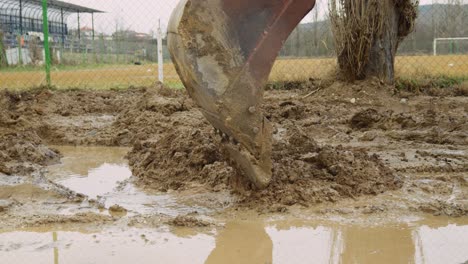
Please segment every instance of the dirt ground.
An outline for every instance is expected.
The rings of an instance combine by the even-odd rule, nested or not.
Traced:
[[[273,162],[273,182],[265,191],[254,190],[237,170],[227,162],[219,147],[220,139],[184,91],[167,89],[161,86],[103,91],[79,90],[59,91],[39,89],[21,92],[0,91],[0,219],[6,226],[33,226],[47,224],[85,223],[103,224],[121,218],[91,212],[60,216],[50,213],[51,208],[88,201],[91,206],[102,210],[104,206],[98,201],[67,189],[44,177],[48,165],[59,163],[62,153],[50,146],[63,145],[92,146],[124,146],[132,148],[127,156],[133,175],[131,181],[144,190],[161,193],[181,194],[181,202],[191,203],[195,202],[209,204],[217,214],[226,216],[236,211],[252,210],[258,213],[294,214],[298,210],[308,210],[317,215],[398,215],[412,213],[426,213],[456,217],[467,216],[468,209],[468,99],[459,86],[439,91],[411,93],[397,90],[374,81],[351,84],[341,83],[327,83],[311,80],[306,83],[283,86],[279,89],[268,89],[265,94],[264,112],[274,125]],[[210,225],[204,221],[189,216],[149,219],[142,214],[128,218],[128,225],[150,225],[155,222],[184,226]],[[234,198],[223,204],[214,198],[229,193]],[[124,212],[125,208],[117,206],[109,211]],[[185,193],[197,194],[184,201]],[[39,204],[42,209],[27,211]]]

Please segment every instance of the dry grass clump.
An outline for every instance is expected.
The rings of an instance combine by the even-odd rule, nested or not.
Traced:
[[[368,60],[375,34],[381,34],[384,25],[383,20],[385,9],[381,0],[359,0],[355,1],[349,0],[330,0],[330,18],[332,25],[333,34],[335,39],[335,46],[338,58],[338,62],[343,73],[349,74],[348,79],[354,79],[353,76],[359,79],[363,77],[366,63]]]
[[[376,42],[376,40],[386,34],[393,34],[393,25],[398,24],[396,35],[392,37],[395,41],[395,50],[401,40],[405,37],[413,30],[415,21],[417,14],[417,6],[420,0],[330,0],[329,4],[330,16],[335,42],[335,47],[338,58],[338,62],[341,72],[347,80],[364,79],[366,76],[366,70],[373,46]],[[399,21],[394,21],[396,17]]]

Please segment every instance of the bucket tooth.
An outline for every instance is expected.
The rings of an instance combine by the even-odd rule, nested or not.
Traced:
[[[223,147],[228,156],[244,173],[257,188],[266,188],[271,181],[272,173],[271,151],[272,147],[272,125],[263,115],[262,106],[264,87],[277,56],[284,42],[303,17],[313,8],[315,0],[183,0],[177,6],[170,19],[168,33],[168,47],[177,71],[189,94],[201,109],[202,113],[215,128],[223,132]]]

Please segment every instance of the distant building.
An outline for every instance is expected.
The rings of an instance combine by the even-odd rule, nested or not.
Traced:
[[[137,32],[133,30],[119,30],[121,31],[114,32],[112,35],[112,37],[116,40],[128,40],[133,41],[150,40],[154,38],[149,34]]]
[[[94,31],[92,28],[85,26],[80,28],[80,33],[82,38],[86,38],[91,39],[93,37]]]

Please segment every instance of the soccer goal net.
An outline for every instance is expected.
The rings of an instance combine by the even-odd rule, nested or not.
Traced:
[[[435,38],[433,42],[433,52],[434,56],[440,55],[443,54],[468,54],[468,37],[458,37],[456,38]]]

